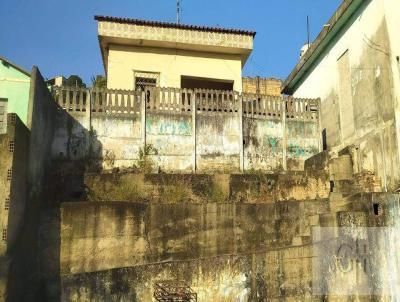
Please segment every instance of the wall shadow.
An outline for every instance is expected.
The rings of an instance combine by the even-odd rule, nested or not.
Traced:
[[[39,258],[41,277],[41,289],[37,292],[40,297],[37,301],[60,301],[62,292],[61,277],[61,223],[61,204],[65,202],[79,202],[87,199],[87,189],[85,185],[85,173],[90,172],[102,172],[102,144],[97,139],[96,133],[92,130],[83,125],[66,110],[57,105],[57,112],[56,121],[65,121],[68,129],[74,129],[73,135],[71,132],[64,144],[66,144],[66,153],[62,154],[52,161],[51,169],[46,182],[45,193],[40,213],[39,227],[38,230],[40,246],[39,247]],[[92,150],[94,145],[96,150]]]
[[[22,165],[25,170],[24,180],[20,178],[11,181],[17,185],[25,184],[24,212],[14,245],[8,252],[9,263],[6,301],[60,301],[62,292],[61,277],[61,214],[60,207],[61,203],[85,200],[86,196],[86,189],[84,183],[84,174],[89,171],[101,172],[101,157],[91,153],[91,146],[96,146],[96,154],[102,154],[102,145],[97,139],[95,133],[82,124],[67,111],[58,105],[54,100],[38,69],[35,66],[32,72],[30,102],[30,114],[25,138],[20,135],[20,141],[25,140],[25,149],[16,138],[15,152],[25,152],[26,159],[19,156],[13,164],[14,168]],[[62,158],[53,159],[53,147],[55,135],[55,130],[59,121],[65,121],[70,129],[77,129],[81,136],[89,139],[88,141],[82,140],[73,141],[73,137],[65,142],[67,151]],[[75,148],[88,150],[87,154],[80,158]],[[6,260],[0,259],[1,264]],[[81,146],[89,142],[88,146]]]

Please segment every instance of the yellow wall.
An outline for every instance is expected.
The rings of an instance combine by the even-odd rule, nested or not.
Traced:
[[[160,73],[160,87],[175,87],[180,88],[180,81],[182,75],[234,81],[234,90],[238,91],[242,91],[242,82],[241,73],[242,65],[240,55],[217,54],[189,51],[155,48],[140,47],[116,45],[110,45],[108,59],[108,88],[117,89],[134,89],[134,71],[156,72]]]

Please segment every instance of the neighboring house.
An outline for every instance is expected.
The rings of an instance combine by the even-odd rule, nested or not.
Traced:
[[[7,113],[16,113],[25,125],[27,124],[28,107],[30,83],[30,73],[17,65],[2,57],[0,57],[0,133],[4,133],[6,125],[6,117]]]
[[[251,77],[243,77],[242,81],[243,85],[243,92],[245,93],[260,94],[272,96],[281,96],[282,82],[281,80],[273,78]]]
[[[252,51],[255,32],[240,30],[197,26],[112,17],[96,16],[95,18],[98,22],[98,32],[104,67],[107,75],[107,87],[121,89],[137,89],[146,86],[155,86],[181,88],[203,88],[242,91],[242,69]]]
[[[62,86],[66,84],[66,78],[62,76],[57,76],[55,77],[54,77],[46,81],[47,84],[51,86]]]
[[[372,171],[381,178],[383,187],[393,191],[400,186],[400,118],[400,38],[399,34],[400,22],[400,0],[345,0],[324,27],[319,35],[283,84],[283,93],[301,97],[321,98],[322,106],[322,132],[325,149],[340,152],[346,145],[352,156],[354,166],[359,172]]]

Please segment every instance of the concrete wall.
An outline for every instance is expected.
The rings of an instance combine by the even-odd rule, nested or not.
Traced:
[[[59,109],[53,99],[43,77],[37,67],[33,67],[31,75],[31,85],[29,97],[28,122],[28,127],[30,130],[30,140],[29,159],[28,178],[29,194],[28,198],[33,202],[39,202],[41,194],[44,188],[46,175],[51,165],[51,149],[55,128],[55,121],[57,113]]]
[[[170,114],[166,112],[155,112],[146,115],[146,143],[154,147],[156,149],[152,152],[150,149],[150,157],[154,162],[155,166],[160,167],[164,170],[171,171],[193,171],[193,151],[194,153],[193,141],[194,131],[192,123],[192,114],[190,113]],[[132,154],[137,154],[137,150],[132,150]]]
[[[300,236],[300,231],[307,227],[308,223],[298,211],[305,210],[317,214],[327,210],[326,200],[303,202],[288,202],[284,205],[275,203],[269,204],[243,204],[212,203],[199,205],[186,203],[176,204],[164,204],[112,203],[65,203],[61,210],[61,256],[60,260],[61,274],[75,274],[85,272],[99,271],[121,267],[126,267],[155,262],[205,258],[225,254],[245,254],[248,250],[257,251],[263,250],[263,245],[272,248],[291,244],[294,237]],[[278,216],[285,209],[289,211],[283,216]]]
[[[7,133],[0,136],[0,223],[1,229],[0,256],[0,300],[10,299],[12,296],[7,290],[12,284],[9,279],[10,273],[10,266],[15,256],[15,251],[18,239],[24,224],[24,217],[26,209],[27,181],[27,165],[29,146],[29,131],[16,114],[8,114],[7,119]]]
[[[7,109],[8,113],[16,113],[26,126],[27,125],[28,109],[30,78],[29,76],[10,65],[0,59],[0,99],[4,98],[7,99]]]
[[[105,169],[120,168],[145,168],[152,171],[187,172],[195,171],[204,172],[237,172],[255,170],[302,170],[305,159],[319,152],[320,147],[318,112],[310,111],[310,102],[315,100],[289,100],[279,97],[270,100],[265,96],[258,99],[252,95],[247,96],[227,91],[195,91],[163,88],[153,92],[150,96],[146,93],[123,90],[110,90],[98,92],[94,89],[55,88],[54,92],[59,107],[65,109],[57,112],[52,146],[52,160],[76,160],[91,159],[100,167]],[[100,104],[99,95],[102,95],[104,102]],[[304,108],[309,101],[308,109]]]
[[[241,170],[240,158],[241,146],[241,142],[240,125],[241,119],[238,114],[230,113],[214,113],[202,112],[196,116],[196,169],[200,171],[213,171],[213,170],[229,172],[237,172]]]
[[[267,120],[254,118],[244,118],[244,164],[246,170],[260,170],[258,169],[266,170],[284,170],[286,162],[286,153],[284,153],[286,136],[284,132],[283,122],[281,118]]]
[[[107,299],[142,301],[151,300],[155,282],[162,280],[185,280],[198,295],[199,299],[212,299],[219,301],[248,301],[258,285],[260,298],[266,298],[264,284],[258,284],[272,268],[265,266],[268,248],[280,248],[293,243],[294,238],[303,236],[306,244],[310,228],[309,215],[327,212],[328,206],[329,183],[325,172],[295,173],[291,175],[183,175],[163,174],[141,175],[131,173],[85,174],[84,182],[88,194],[86,202],[79,201],[63,203],[57,208],[48,208],[43,211],[41,232],[41,259],[48,297],[61,297],[62,301],[78,299],[102,300]],[[64,177],[53,175],[53,180],[62,182],[61,187],[49,188],[49,192],[55,191],[47,200],[60,201],[62,193],[68,195],[69,179],[66,175],[66,171],[74,171],[64,166],[59,171]],[[139,203],[141,196],[149,201]]]
[[[152,72],[159,73],[160,79],[159,86],[181,88],[181,76],[190,76],[229,81],[234,83],[233,87],[235,91],[242,91],[242,81],[241,74],[242,66],[241,55],[220,54],[195,51],[187,51],[171,49],[137,47],[133,47],[117,45],[110,45],[108,57],[107,76],[108,82],[106,87],[114,89],[135,89],[134,84],[134,72]]]
[[[41,278],[38,266],[38,251],[39,241],[38,236],[40,209],[45,203],[43,194],[46,190],[47,178],[51,163],[51,144],[53,137],[54,121],[57,108],[56,104],[51,96],[46,84],[38,69],[34,67],[32,71],[28,111],[28,128],[14,115],[9,115],[7,129],[11,132],[0,138],[2,143],[1,156],[6,162],[0,166],[0,173],[4,176],[10,170],[10,178],[0,192],[0,202],[2,217],[2,230],[7,229],[7,254],[2,253],[1,261],[2,287],[1,298],[5,301],[35,301],[36,295],[40,290],[38,286]],[[8,211],[3,207],[6,197],[10,197],[10,205]],[[14,148],[9,144],[14,141]]]
[[[344,226],[391,226],[396,223],[398,194],[348,194],[339,198],[330,191],[328,170],[314,171],[279,174],[221,175],[192,175],[154,174],[144,175],[129,173],[85,174],[84,181],[86,194],[70,202],[61,203],[60,209],[46,209],[43,213],[42,237],[47,238],[41,248],[46,277],[60,273],[59,284],[49,277],[46,286],[50,295],[59,292],[62,301],[85,299],[97,301],[108,300],[148,301],[152,299],[155,282],[170,280],[184,280],[198,295],[198,300],[211,299],[218,301],[268,301],[279,299],[300,301],[318,299],[313,290],[313,246],[321,243],[311,241],[313,227]],[[53,177],[62,185],[49,190],[54,192],[48,200],[60,201],[60,188],[71,182],[65,176],[66,171],[77,172],[64,166],[59,171],[65,177]],[[382,210],[380,216],[374,213],[372,203],[380,202]],[[380,269],[378,263],[375,270],[383,275],[387,267]],[[391,285],[384,279],[382,285]],[[59,285],[59,291],[52,292]]]
[[[392,190],[397,189],[400,179],[399,173],[398,124],[397,112],[399,91],[399,61],[395,58],[399,56],[398,38],[397,34],[400,5],[398,1],[386,0],[365,1],[342,31],[335,38],[321,56],[311,71],[294,94],[297,97],[321,97],[322,105],[322,129],[326,129],[328,149],[337,151],[349,145],[353,145],[357,148],[360,170],[374,172],[381,177],[383,187]]]

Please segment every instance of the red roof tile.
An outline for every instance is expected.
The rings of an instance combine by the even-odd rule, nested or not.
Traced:
[[[170,28],[174,28],[191,30],[202,31],[215,32],[224,33],[246,35],[255,36],[257,32],[235,29],[231,29],[215,27],[188,25],[173,23],[156,21],[152,21],[135,19],[125,18],[106,16],[101,16],[97,15],[93,18],[98,21],[106,21],[111,22],[132,24],[139,25],[159,27]]]

